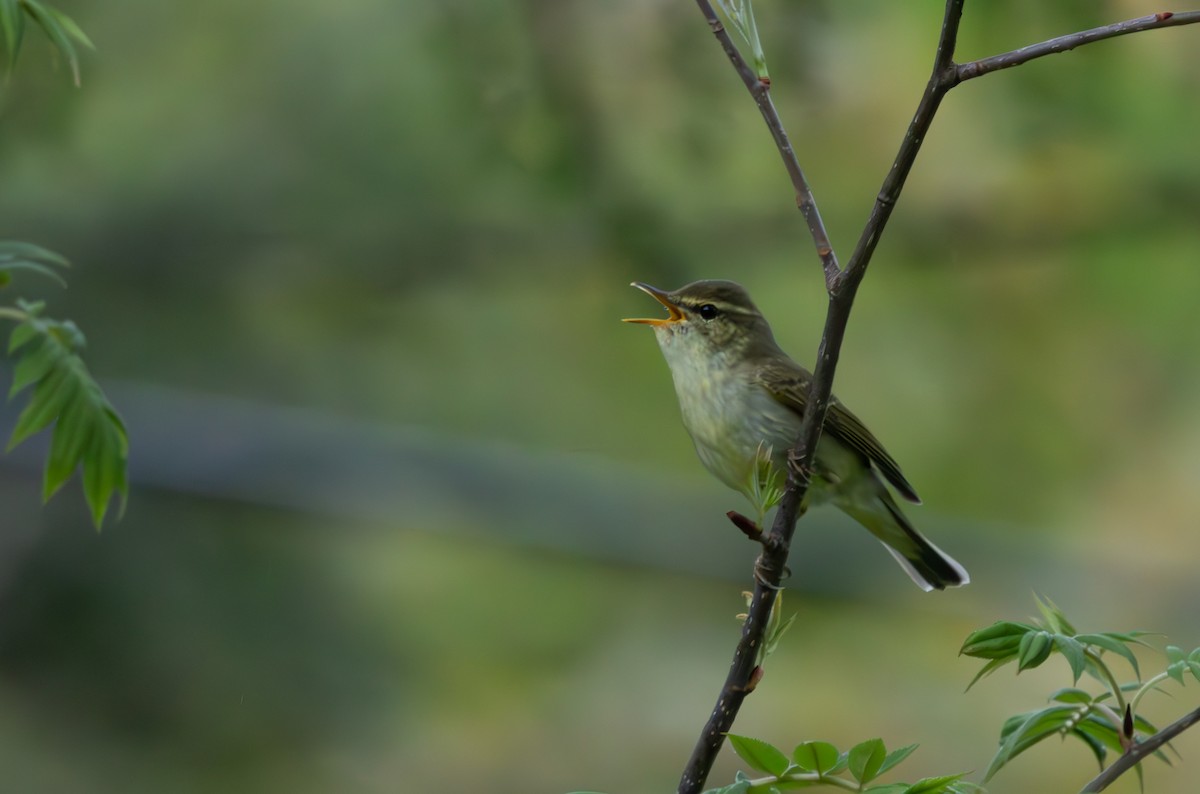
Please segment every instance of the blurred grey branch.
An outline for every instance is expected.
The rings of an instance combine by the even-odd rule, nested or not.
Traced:
[[[742,573],[730,553],[740,535],[686,530],[706,521],[723,527],[724,499],[701,478],[673,477],[656,468],[616,462],[585,452],[541,451],[510,443],[346,417],[315,410],[138,383],[104,381],[105,390],[120,406],[131,435],[138,439],[129,459],[129,479],[133,489],[293,512],[325,519],[336,532],[371,526],[435,534],[472,532],[478,540],[607,564],[651,568],[680,574],[739,581]],[[828,535],[827,560],[794,559],[793,566],[809,591],[849,598],[870,588],[870,576],[835,576],[836,562],[851,560],[869,540],[840,530],[847,519],[836,511],[821,511],[814,529]],[[0,475],[36,479],[43,467],[48,439],[36,436],[0,459]],[[0,526],[37,516],[35,491],[29,488],[30,510],[0,515]],[[18,412],[12,403],[0,405],[0,437],[10,431]],[[1015,561],[1021,548],[1015,543],[978,555]],[[976,537],[1009,538],[1014,534],[980,527]],[[13,551],[1,545],[19,533],[0,531],[0,558]],[[678,549],[683,532],[689,537],[683,552]]]
[[[717,537],[712,546],[694,542],[686,556],[669,554],[672,535],[655,529],[666,524],[686,505],[685,515],[700,521],[719,507],[720,499],[705,500],[705,490],[686,481],[635,470],[585,454],[539,453],[510,444],[455,437],[412,426],[384,425],[305,409],[133,383],[106,383],[106,390],[120,404],[131,434],[139,440],[128,461],[133,486],[324,516],[339,527],[349,522],[387,522],[400,528],[459,533],[462,527],[495,527],[500,541],[621,564],[659,565],[670,558],[678,571],[704,575],[728,575]],[[46,439],[36,437],[0,460],[0,464],[36,473],[43,463]],[[0,408],[0,433],[16,419],[8,406]],[[572,532],[561,529],[570,521]]]
[[[699,737],[679,782],[679,794],[693,794],[702,790],[717,755],[746,695],[753,690],[763,673],[756,666],[754,649],[761,645],[787,564],[791,539],[808,490],[816,449],[831,397],[832,384],[854,297],[945,94],[964,80],[1097,41],[1139,31],[1200,22],[1200,12],[1161,13],[1061,37],[961,66],[953,61],[965,0],[947,0],[931,75],[892,166],[885,179],[846,267],[840,270],[810,188],[770,97],[770,80],[760,78],[737,49],[708,0],[697,0],[698,6],[762,114],[795,188],[798,205],[806,220],[822,265],[829,299],[826,320],[817,355],[804,423],[790,458],[788,484],[769,535],[762,541],[763,551],[755,564],[755,590],[729,672],[714,708]],[[753,21],[753,13],[744,13],[735,20],[746,40],[757,42],[757,32],[741,30]]]

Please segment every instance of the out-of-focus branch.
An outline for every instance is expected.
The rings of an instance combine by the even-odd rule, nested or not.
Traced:
[[[1200,721],[1200,709],[1196,709],[1155,734],[1134,745],[1082,789],[1080,794],[1091,794],[1102,791],[1119,777],[1142,761],[1145,757],[1154,753],[1163,745]]]
[[[1062,36],[997,55],[961,64],[956,67],[959,82],[964,81],[1006,68],[1020,65],[1044,56],[1068,51],[1087,44],[1127,34],[1176,26],[1200,23],[1200,11],[1162,12]]]

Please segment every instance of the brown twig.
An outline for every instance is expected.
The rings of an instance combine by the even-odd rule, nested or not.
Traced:
[[[757,542],[761,542],[763,537],[763,532],[759,524],[747,517],[736,511],[728,511],[726,514],[728,519],[749,539]]]
[[[1192,726],[1200,722],[1200,709],[1196,709],[1157,733],[1134,745],[1082,789],[1080,794],[1092,794],[1103,790],[1119,777],[1142,761],[1147,756],[1154,753],[1162,746]]]
[[[755,563],[755,588],[731,666],[715,706],[698,739],[679,783],[678,794],[695,794],[700,791],[746,696],[762,673],[756,670],[757,650],[762,642],[785,570],[792,537],[809,486],[816,449],[831,397],[832,385],[849,316],[857,290],[944,96],[960,82],[1047,55],[1123,34],[1200,21],[1200,12],[1164,13],[1066,36],[959,66],[953,59],[965,0],[947,0],[931,76],[889,172],[882,185],[862,233],[845,269],[840,269],[810,189],[770,97],[769,88],[742,57],[708,0],[695,0],[762,113],[795,188],[798,205],[807,222],[822,265],[829,296],[826,320],[815,364],[804,419],[796,446],[789,452],[788,483],[769,535],[758,539],[764,549]]]

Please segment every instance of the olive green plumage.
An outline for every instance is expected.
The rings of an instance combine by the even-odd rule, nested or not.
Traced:
[[[730,281],[696,281],[671,293],[638,282],[634,284],[668,308],[668,318],[628,320],[652,327],[672,373],[684,423],[706,468],[725,484],[750,496],[756,462],[763,449],[769,449],[773,467],[784,472],[788,450],[797,440],[812,374],[789,358],[778,346],[767,322],[742,286]],[[818,449],[806,504],[833,503],[877,536],[920,587],[927,590],[963,585],[970,581],[966,571],[913,528],[885,486],[880,476],[908,501],[921,501],[896,462],[861,421],[832,397]]]

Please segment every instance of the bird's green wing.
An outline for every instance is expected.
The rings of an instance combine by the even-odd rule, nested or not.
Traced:
[[[874,464],[887,480],[905,499],[917,503],[921,501],[912,485],[907,481],[896,462],[873,435],[857,417],[833,397],[826,416],[824,431],[830,433],[843,443],[864,456]],[[785,365],[775,361],[758,369],[758,380],[775,399],[800,414],[804,413],[811,376],[807,371],[788,360]]]

